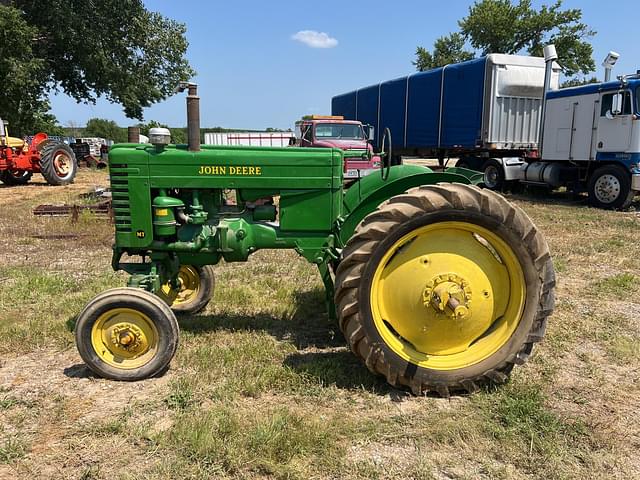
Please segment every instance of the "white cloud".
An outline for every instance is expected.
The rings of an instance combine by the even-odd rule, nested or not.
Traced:
[[[338,46],[338,40],[330,36],[324,32],[319,32],[312,30],[302,30],[291,36],[291,38],[304,44],[312,48],[332,48]]]

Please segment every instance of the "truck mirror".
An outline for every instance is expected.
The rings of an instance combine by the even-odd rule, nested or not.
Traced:
[[[622,113],[623,103],[623,96],[621,93],[617,93],[612,97],[612,101],[611,114],[614,116],[619,115]]]
[[[368,125],[366,126],[367,130],[367,137],[369,141],[374,141],[375,139],[375,127],[372,125]]]

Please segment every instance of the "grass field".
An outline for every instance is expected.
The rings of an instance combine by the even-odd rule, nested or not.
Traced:
[[[32,217],[31,209],[38,204],[75,200],[78,194],[108,182],[106,174],[84,170],[71,188],[46,187],[38,175],[33,185],[0,189],[0,478],[120,479],[167,478],[389,479],[564,478],[640,478],[640,303],[635,296],[640,287],[637,247],[640,215],[632,212],[606,212],[587,208],[581,200],[569,201],[562,195],[511,196],[543,230],[551,247],[558,278],[557,306],[545,338],[528,364],[517,369],[508,384],[469,396],[417,398],[389,387],[354,359],[337,327],[328,321],[318,272],[292,252],[259,251],[247,264],[219,264],[215,298],[203,314],[181,319],[181,346],[166,376],[133,384],[106,381],[90,375],[76,352],[71,331],[75,316],[90,298],[106,288],[123,285],[126,278],[110,271],[111,224],[85,215],[75,225],[67,218]]]

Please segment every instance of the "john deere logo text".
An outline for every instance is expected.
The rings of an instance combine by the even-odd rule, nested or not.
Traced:
[[[200,166],[198,173],[200,175],[218,175],[254,176],[259,176],[263,174],[260,166]]]

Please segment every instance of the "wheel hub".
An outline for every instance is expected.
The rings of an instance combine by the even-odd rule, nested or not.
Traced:
[[[198,271],[192,266],[182,265],[174,284],[169,282],[162,286],[161,292],[167,302],[171,305],[177,305],[186,304],[194,300],[200,290],[201,281]]]
[[[595,184],[595,189],[594,187],[596,198],[603,203],[611,203],[615,201],[620,194],[621,188],[620,182],[614,175],[606,174],[599,177]]]
[[[428,282],[422,296],[422,300],[425,307],[433,310],[438,314],[444,315],[456,319],[464,319],[470,314],[471,294],[471,289],[468,283],[458,275],[450,273],[436,276]]]
[[[486,168],[484,176],[485,184],[490,188],[494,188],[497,184],[499,176],[497,168],[493,166],[490,166]]]
[[[68,157],[64,154],[59,154],[55,157],[54,164],[56,172],[60,175],[67,175],[70,171],[71,167],[70,166],[70,161]]]
[[[131,323],[120,323],[113,326],[110,333],[111,343],[118,349],[124,350],[132,354],[138,354],[147,350],[148,346],[148,341],[142,329]]]

